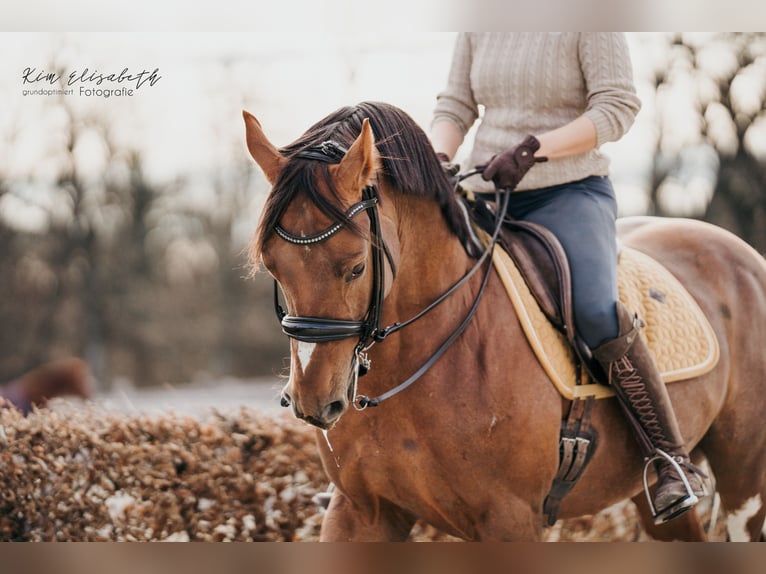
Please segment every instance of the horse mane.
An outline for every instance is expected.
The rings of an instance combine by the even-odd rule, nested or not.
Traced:
[[[319,193],[314,179],[321,176],[334,197],[339,198],[330,178],[327,164],[294,156],[298,153],[327,140],[333,140],[348,150],[361,132],[363,119],[368,118],[374,135],[381,162],[377,176],[386,180],[403,194],[429,198],[437,201],[449,227],[465,247],[471,243],[472,233],[468,219],[425,133],[409,115],[395,106],[379,102],[363,102],[353,106],[342,107],[311,126],[300,138],[279,150],[288,160],[273,186],[265,205],[251,249],[251,261],[259,262],[262,247],[271,235],[291,201],[302,191],[333,223],[344,222],[351,230],[360,231],[353,221],[349,221],[337,202],[333,202]]]

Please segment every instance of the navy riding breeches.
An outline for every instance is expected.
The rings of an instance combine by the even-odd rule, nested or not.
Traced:
[[[580,336],[592,350],[600,344],[619,335],[619,327],[615,306],[618,299],[616,226],[617,206],[613,188],[608,177],[593,176],[579,181],[533,190],[512,193],[508,212],[513,218],[534,222],[547,228],[558,238],[567,256],[572,275],[573,307],[575,326]]]

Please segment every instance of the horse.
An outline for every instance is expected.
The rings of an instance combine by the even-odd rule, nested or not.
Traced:
[[[544,535],[543,504],[559,464],[559,430],[569,402],[556,391],[533,354],[497,275],[480,255],[466,210],[442,169],[422,128],[404,111],[386,103],[364,102],[341,108],[314,124],[296,141],[279,149],[269,141],[256,117],[243,110],[247,148],[272,186],[249,249],[253,264],[264,267],[275,279],[275,305],[285,333],[290,336],[290,374],[282,393],[282,406],[291,406],[295,416],[315,426],[318,449],[325,471],[335,487],[322,523],[320,541],[405,541],[416,521],[421,519],[442,531],[465,540],[539,541]],[[720,360],[710,373],[668,386],[684,438],[695,462],[706,459],[714,475],[732,540],[760,538],[766,514],[766,427],[762,421],[766,401],[766,263],[758,253],[729,232],[702,222],[678,219],[642,218],[619,223],[620,241],[657,259],[684,284],[709,320],[720,343]],[[561,504],[560,519],[592,514],[628,498],[641,502],[643,460],[614,398],[595,401],[591,420],[600,442],[583,476]],[[705,539],[691,511],[668,524],[686,538]],[[282,310],[277,284],[287,307]]]
[[[76,357],[66,357],[40,365],[11,381],[0,385],[0,406],[3,399],[9,404],[21,411],[26,416],[35,408],[45,408],[50,400],[62,396],[70,396],[86,399],[90,398],[93,392],[90,371],[85,361]]]

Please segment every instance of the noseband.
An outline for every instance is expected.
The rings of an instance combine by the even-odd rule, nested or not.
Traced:
[[[408,326],[432,310],[465,284],[490,256],[498,237],[510,193],[505,193],[501,202],[498,196],[495,229],[487,248],[471,269],[459,280],[427,307],[406,321],[393,323],[385,328],[381,327],[382,309],[384,294],[384,255],[388,258],[393,274],[395,270],[392,258],[381,233],[378,209],[379,199],[376,186],[372,185],[364,188],[362,192],[362,200],[349,208],[345,214],[345,221],[335,223],[323,231],[307,236],[295,236],[277,225],[274,230],[281,239],[296,245],[310,245],[324,242],[339,231],[357,214],[368,211],[373,254],[372,261],[373,276],[371,298],[367,312],[362,320],[350,320],[288,315],[279,303],[279,288],[275,279],[274,286],[274,305],[284,333],[289,337],[303,342],[318,343],[358,338],[353,357],[354,365],[353,405],[359,411],[369,406],[375,406],[408,387],[423,375],[441,356],[465,329],[477,310],[488,280],[491,268],[491,261],[486,267],[479,291],[470,310],[459,326],[443,343],[422,367],[405,381],[382,395],[372,398],[356,394],[356,379],[367,372],[371,366],[366,352],[377,342],[381,342],[389,335]],[[299,152],[292,157],[315,160],[326,163],[337,163],[345,156],[346,150],[336,142],[330,140]],[[480,172],[474,171],[461,176],[460,180]]]

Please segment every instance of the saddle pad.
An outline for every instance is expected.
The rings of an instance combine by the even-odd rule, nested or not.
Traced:
[[[717,363],[719,356],[718,341],[711,326],[696,302],[676,278],[661,265],[649,256],[631,248],[622,247],[618,269],[619,298],[629,310],[638,314],[646,324],[640,335],[645,338],[666,383],[688,379],[708,373]],[[496,269],[507,290],[528,340],[544,369],[562,396],[570,400],[576,397],[594,396],[599,399],[613,396],[613,391],[607,386],[592,382],[576,386],[576,372],[573,353],[562,334],[553,327],[540,309],[512,260],[501,248],[495,248],[493,258]]]

